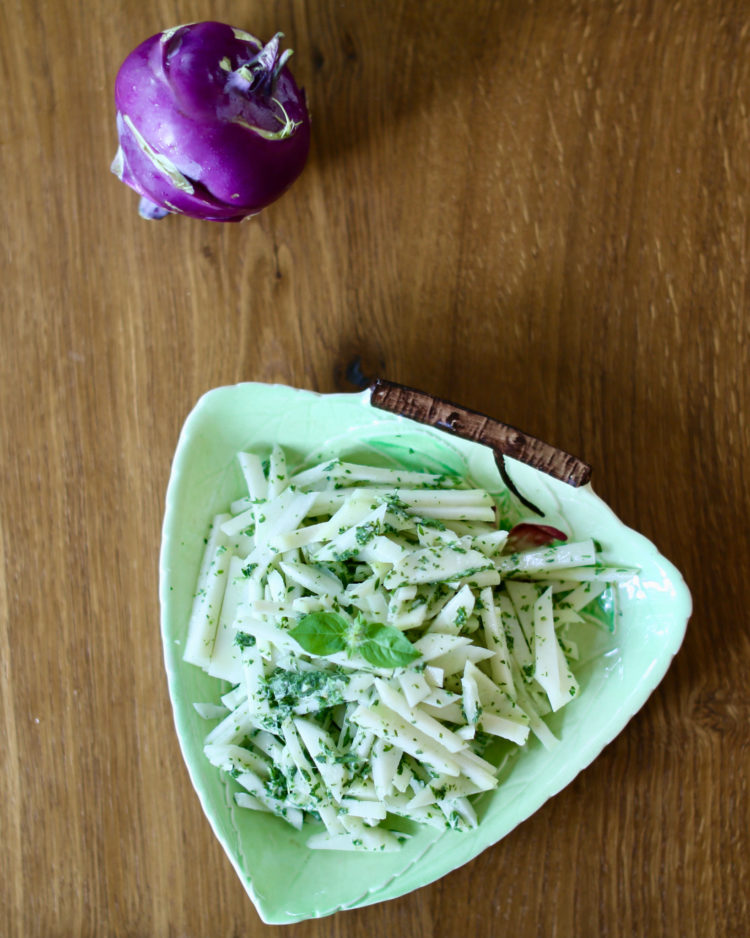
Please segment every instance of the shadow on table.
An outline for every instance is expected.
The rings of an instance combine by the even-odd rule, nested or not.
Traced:
[[[334,10],[317,6],[310,8],[306,24],[298,24],[299,46],[294,58],[296,76],[307,92],[314,126],[311,164],[332,162],[348,149],[366,146],[372,135],[392,134],[396,125],[427,109],[432,99],[466,86],[467,92],[492,62],[503,40],[512,43],[513,23],[523,12],[517,4],[486,5],[460,4],[440,0],[429,7],[392,0],[368,4],[339,4]]]

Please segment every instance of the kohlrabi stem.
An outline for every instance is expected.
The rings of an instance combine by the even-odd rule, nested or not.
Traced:
[[[292,54],[292,50],[286,50],[280,54],[279,47],[279,42],[284,33],[279,32],[264,46],[257,53],[253,58],[230,73],[228,82],[229,86],[241,92],[262,94],[268,97],[272,96],[281,71]]]
[[[142,197],[139,204],[139,215],[143,218],[149,220],[158,220],[163,218],[170,213],[168,210],[154,203],[145,197]]]

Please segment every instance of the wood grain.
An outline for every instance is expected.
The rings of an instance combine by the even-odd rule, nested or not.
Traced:
[[[0,717],[4,736],[0,766],[0,934],[11,936],[420,936],[743,936],[750,933],[749,846],[750,488],[750,4],[736,0],[597,2],[558,0],[236,2],[12,0],[0,6],[0,162],[5,218],[0,234],[0,454]],[[620,737],[571,786],[495,847],[443,880],[392,903],[283,929],[262,925],[199,810],[176,744],[160,656],[157,562],[164,491],[180,423],[203,390],[245,379],[282,382],[323,391],[343,389],[347,366],[358,354],[372,372],[490,414],[580,456],[594,467],[597,492],[679,566],[694,593],[695,611],[684,645],[665,681]],[[116,146],[111,86],[120,60],[138,41],[166,26],[211,16],[267,37],[283,29],[313,109],[314,138],[310,164],[290,194],[247,225],[221,226],[175,218],[152,224],[137,218],[137,198],[107,172]]]

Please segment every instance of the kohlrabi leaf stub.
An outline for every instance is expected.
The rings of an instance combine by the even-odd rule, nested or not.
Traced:
[[[161,218],[170,212],[213,221],[239,221],[254,214],[281,196],[301,173],[309,152],[310,122],[304,93],[296,84],[286,64],[292,52],[280,50],[281,32],[265,44],[246,32],[217,22],[202,22],[171,28],[144,41],[125,59],[114,83],[119,145],[111,170],[141,196],[140,213],[144,218]]]

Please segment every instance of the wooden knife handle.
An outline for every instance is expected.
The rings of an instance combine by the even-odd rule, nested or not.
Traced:
[[[592,467],[576,457],[500,421],[421,391],[378,378],[371,385],[371,402],[373,406],[420,422],[492,448],[500,465],[503,456],[514,458],[574,487],[589,483]]]

